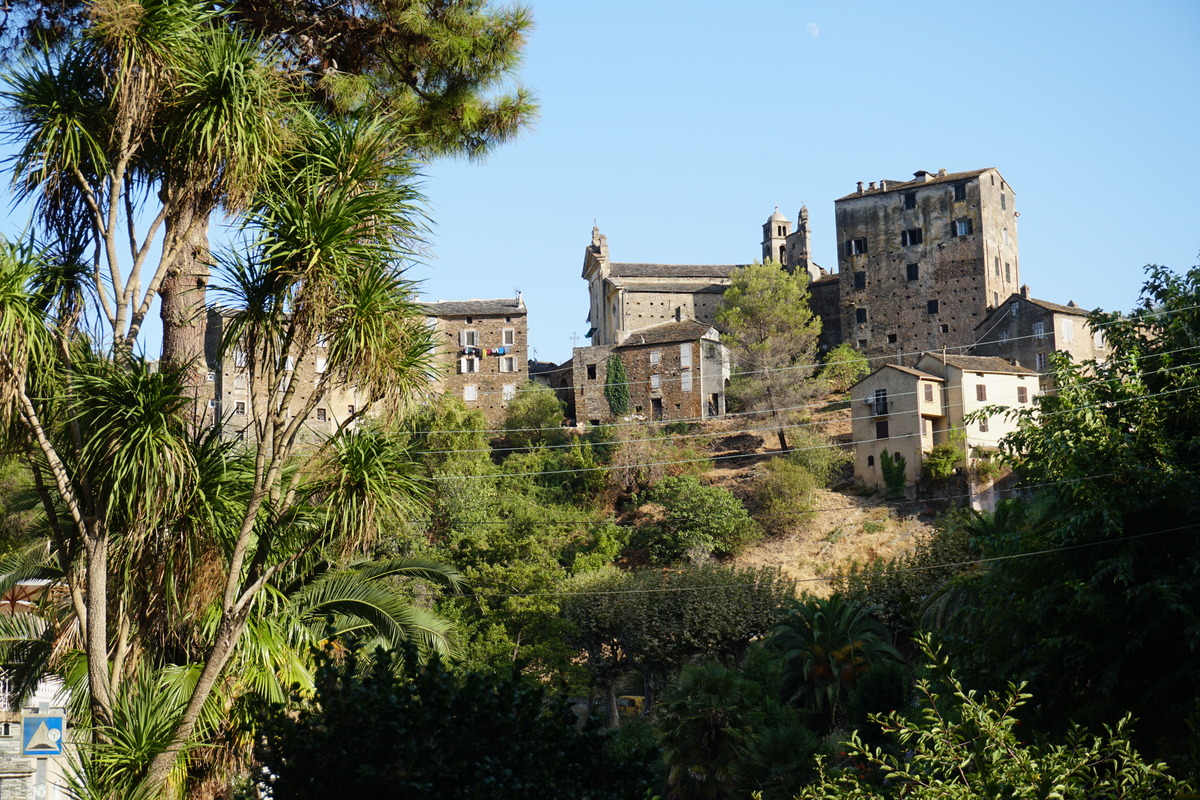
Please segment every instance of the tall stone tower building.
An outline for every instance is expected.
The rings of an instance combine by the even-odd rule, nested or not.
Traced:
[[[811,281],[816,282],[824,274],[812,261],[811,239],[808,211],[806,207],[801,207],[795,231],[793,231],[791,222],[777,208],[763,226],[762,258],[764,262],[772,260],[787,268],[790,273],[801,269],[808,273]]]
[[[900,363],[912,363],[920,351],[973,344],[979,321],[1020,287],[1015,194],[995,168],[956,173],[917,171],[911,181],[860,182],[855,192],[835,201],[841,312],[841,339],[871,357],[897,356]]]

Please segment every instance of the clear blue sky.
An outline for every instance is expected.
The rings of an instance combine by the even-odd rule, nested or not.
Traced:
[[[414,270],[427,299],[491,298],[524,290],[537,358],[559,361],[569,358],[573,334],[586,334],[587,287],[579,275],[594,219],[605,233],[615,262],[746,263],[758,257],[762,224],[777,206],[794,220],[802,202],[810,209],[816,262],[836,267],[833,201],[864,181],[908,178],[916,169],[958,171],[990,166],[1000,169],[1018,196],[1021,277],[1041,299],[1126,311],[1134,304],[1147,262],[1182,271],[1200,261],[1200,1],[1117,2],[850,2],[670,0],[531,0],[535,24],[521,79],[540,96],[541,117],[529,131],[481,164],[447,160],[428,167],[424,186],[435,225],[428,262]],[[19,234],[28,217],[15,211],[0,226],[6,235]],[[147,331],[153,353],[157,331]]]
[[[725,2],[532,0],[535,23],[521,76],[540,95],[541,119],[521,139],[498,150],[485,163],[441,162],[428,168],[425,188],[436,225],[429,264],[417,270],[427,300],[503,297],[520,287],[528,303],[532,345],[541,360],[568,359],[574,334],[586,334],[587,294],[579,269],[595,218],[617,262],[744,263],[759,257],[760,227],[776,206],[794,220],[802,202],[809,207],[816,261],[836,268],[833,201],[862,181],[909,178],[916,169],[956,171],[997,166],[1017,193],[1022,279],[1038,298],[1125,311],[1133,306],[1148,262],[1181,271],[1200,262],[1200,2],[795,2]]]

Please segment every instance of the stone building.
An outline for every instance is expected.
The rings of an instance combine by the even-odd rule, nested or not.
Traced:
[[[822,326],[819,347],[822,353],[841,343],[841,318],[840,285],[838,275],[827,271],[812,260],[811,236],[807,206],[801,206],[794,232],[790,221],[776,209],[763,226],[763,240],[761,246],[762,261],[774,260],[790,272],[803,271],[809,275],[810,305],[815,315],[821,320]]]
[[[917,171],[911,181],[859,182],[856,191],[835,201],[841,316],[841,338],[870,357],[897,356],[901,362],[912,363],[918,351],[971,345],[980,320],[1020,286],[1015,194],[995,168],[955,173]]]
[[[729,282],[731,273],[741,265],[681,265],[610,262],[606,237],[593,227],[591,244],[586,248],[582,275],[589,287],[589,336],[593,345],[619,345],[633,332],[668,322],[692,320],[711,326],[722,295]]]
[[[1019,292],[1013,294],[986,316],[976,327],[976,343],[972,350],[974,354],[1008,359],[1042,374],[1041,387],[1044,392],[1052,388],[1050,353],[1064,352],[1077,362],[1088,360],[1102,360],[1108,356],[1108,350],[1102,334],[1092,330],[1088,322],[1088,313],[1073,303],[1063,305],[1029,297],[1029,286],[1022,286]]]
[[[503,423],[508,403],[529,378],[528,365],[529,356],[527,310],[520,293],[514,298],[435,302],[423,304],[429,325],[434,333],[436,359],[440,369],[434,383],[434,392],[452,394],[464,400],[467,407],[482,410],[491,426]]]
[[[618,357],[625,368],[630,397],[629,417],[659,420],[700,420],[723,415],[725,411],[725,385],[730,373],[728,354],[715,328],[693,320],[670,322],[639,330],[619,345],[596,345],[574,349],[572,377],[574,416],[578,424],[606,424],[615,420],[605,394],[610,356]]]
[[[1040,391],[1037,372],[1000,358],[924,353],[913,367],[890,364],[880,368],[849,389],[852,407],[852,437],[855,447],[854,472],[857,480],[869,486],[885,486],[880,461],[882,451],[905,456],[907,481],[911,485],[920,478],[924,454],[937,445],[951,442],[953,433],[959,433],[967,455],[978,449],[994,450],[1002,437],[1016,429],[1016,423],[995,414],[979,421],[965,422],[967,416],[988,405],[1027,407]]]
[[[205,337],[205,354],[208,370],[207,379],[210,390],[207,406],[212,422],[221,424],[224,434],[249,439],[254,435],[253,422],[254,399],[244,351],[233,348],[221,354],[220,345],[229,321],[219,309],[209,309]],[[318,338],[307,357],[297,362],[289,357],[285,365],[285,387],[294,385],[288,419],[306,405],[319,385],[324,396],[306,417],[301,438],[316,440],[332,435],[341,425],[351,423],[364,409],[369,397],[352,385],[344,385],[327,380],[326,369],[328,347],[325,341]],[[266,398],[268,393],[258,389],[259,398]]]

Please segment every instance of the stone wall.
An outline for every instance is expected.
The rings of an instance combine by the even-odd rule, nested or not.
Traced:
[[[505,313],[479,313],[432,317],[435,336],[435,354],[440,371],[436,384],[437,390],[463,399],[467,407],[482,410],[491,426],[498,427],[503,423],[509,401],[528,380],[528,360],[529,356],[527,316],[522,305],[519,314],[516,309]],[[474,331],[473,338],[465,340],[462,334]],[[468,348],[477,355],[464,352]],[[504,353],[495,352],[503,347]],[[463,344],[469,340],[476,344]]]

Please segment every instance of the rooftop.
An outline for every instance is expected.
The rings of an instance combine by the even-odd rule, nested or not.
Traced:
[[[934,352],[927,352],[921,357],[931,357],[948,365],[965,371],[1016,374],[1039,375],[1036,371],[1014,364],[1003,358],[988,356],[973,356],[951,355]]]
[[[850,200],[861,197],[908,190],[939,184],[945,184],[974,178],[995,168],[990,167],[969,171],[943,174],[941,170],[937,173],[930,173],[926,171],[920,171],[915,175],[920,176],[908,181],[886,180],[871,183],[869,188],[865,188],[837,199],[835,202]]]
[[[427,314],[438,317],[488,315],[523,315],[527,313],[527,309],[522,298],[485,299],[474,299],[459,301],[440,301],[423,303],[422,306]]]
[[[734,270],[741,268],[746,265],[684,265],[662,264],[632,263],[611,263],[610,268],[610,276],[631,278],[640,277],[697,278],[728,278]]]
[[[678,322],[670,322],[638,330],[626,338],[619,347],[625,347],[667,343],[694,341],[703,337],[711,330],[713,326],[691,320],[686,320]]]

